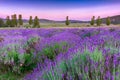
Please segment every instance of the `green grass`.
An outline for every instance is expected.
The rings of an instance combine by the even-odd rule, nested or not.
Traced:
[[[40,23],[40,27],[43,28],[87,28],[85,27],[89,28],[93,27],[91,28],[98,27],[98,28],[100,27],[95,25],[93,26],[92,26],[88,23],[70,23],[70,25],[66,26],[65,23],[57,23],[54,22],[50,23]],[[120,27],[120,24],[115,24],[117,25],[111,24],[110,26],[106,26],[106,24],[101,24],[100,28],[101,27]],[[17,27],[0,27],[0,29],[20,29]],[[24,23],[23,26],[29,27],[29,24],[28,23]],[[26,27],[20,27],[24,29]]]
[[[23,78],[25,74],[19,75],[17,75],[11,72],[0,72],[0,80],[22,80],[22,78]]]

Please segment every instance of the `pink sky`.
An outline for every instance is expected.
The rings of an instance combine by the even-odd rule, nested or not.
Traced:
[[[100,6],[94,7],[84,8],[80,8],[64,9],[58,9],[60,10],[53,9],[49,10],[45,9],[44,10],[42,9],[23,8],[18,8],[17,6],[17,8],[10,6],[9,8],[1,5],[0,8],[0,17],[4,18],[8,15],[11,16],[9,15],[16,14],[22,14],[23,16],[23,18],[28,19],[30,15],[31,16],[37,16],[41,19],[43,18],[47,19],[56,20],[64,20],[67,15],[68,17],[69,15],[70,19],[81,20],[90,20],[92,16],[96,16],[96,17],[98,16],[105,17],[109,16],[120,15],[120,5],[110,5]]]

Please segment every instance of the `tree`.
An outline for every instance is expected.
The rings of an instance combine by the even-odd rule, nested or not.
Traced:
[[[40,27],[39,22],[39,20],[37,16],[35,16],[34,23],[34,25],[33,23],[34,27]]]
[[[30,27],[33,23],[32,16],[30,16],[29,21],[29,22]]]
[[[69,17],[67,15],[65,24],[68,26],[70,24],[69,19]]]
[[[10,18],[8,15],[6,18],[6,26],[9,27],[10,27],[11,23]]]
[[[11,25],[9,26],[14,27],[15,26],[14,23],[14,17],[15,16],[11,15]]]
[[[108,27],[111,23],[110,17],[107,17],[106,21],[106,25],[108,25]]]
[[[91,20],[90,24],[93,25],[94,25],[95,21],[95,17],[94,15],[91,19]]]
[[[0,17],[0,27],[4,27],[4,22]]]
[[[96,21],[97,26],[100,26],[102,22],[102,19],[101,21],[100,17],[99,15]]]
[[[17,24],[17,18],[16,14],[13,15],[15,27],[17,27],[18,22]]]
[[[12,27],[16,27],[17,25],[17,18],[15,13],[14,15],[10,16],[12,17],[11,24]]]
[[[19,15],[19,19],[18,20],[19,26],[22,26],[23,24],[22,15]]]

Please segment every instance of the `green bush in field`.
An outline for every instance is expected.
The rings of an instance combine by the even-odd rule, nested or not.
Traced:
[[[86,49],[84,53],[80,53],[79,50],[77,53],[73,54],[73,57],[69,60],[63,59],[65,60],[61,60],[61,62],[57,63],[55,67],[54,65],[54,68],[50,68],[50,70],[46,72],[45,71],[41,79],[50,80],[55,80],[53,79],[62,80],[67,80],[65,79],[71,80],[69,79],[74,80],[78,80],[80,79],[79,76],[80,75],[82,74],[82,80],[90,80],[89,71],[89,70],[100,70],[98,69],[91,69],[92,65],[91,64],[91,60],[96,61],[94,62],[99,62],[104,60],[104,56],[103,58],[102,54],[100,50],[99,52],[97,48],[94,52],[93,50],[93,53],[92,53],[87,50]],[[92,74],[96,74],[100,75],[98,73],[100,72],[98,71],[99,72],[94,71],[90,73]],[[85,70],[87,66],[88,67],[88,71],[87,69],[85,73]],[[103,64],[102,64],[98,66],[103,66]]]
[[[0,52],[0,65],[3,65],[1,66],[0,66],[0,70],[3,72],[11,72],[16,74],[20,74],[33,69],[36,65],[37,63],[37,57],[36,59],[37,54],[35,57],[34,52],[35,41],[36,43],[38,39],[39,38],[31,38],[31,40],[30,38],[24,46],[23,45],[24,52],[25,53],[16,51],[20,48],[19,45],[13,44],[15,45],[12,44],[13,47],[15,48],[10,48],[11,45],[10,46],[5,47],[7,48],[2,48]],[[9,51],[6,51],[7,50]]]
[[[70,24],[68,15],[66,18],[65,24],[68,25]]]
[[[0,66],[1,69],[0,70],[4,71],[8,71],[12,72],[16,74],[20,74],[28,70],[34,69],[32,68],[35,67],[35,61],[34,63],[35,58],[34,60],[34,55],[31,53],[28,54],[28,53],[21,54],[16,51],[13,49],[5,54],[7,55],[2,58],[2,62],[0,64],[2,64],[1,68]]]
[[[64,53],[68,50],[69,46],[66,42],[61,42],[63,43],[56,43],[53,45],[48,45],[42,50],[42,54],[48,58],[49,59],[53,60],[58,54],[62,52],[63,53]]]

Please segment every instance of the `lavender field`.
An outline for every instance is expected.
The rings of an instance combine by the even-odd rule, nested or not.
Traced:
[[[70,29],[66,28],[66,29],[61,28],[47,29],[39,29],[35,28],[37,29],[11,29],[3,30],[5,29],[0,30],[0,80],[120,80],[120,29],[118,28],[88,28],[82,29],[74,28]],[[11,73],[9,74],[5,75],[7,74],[5,73]]]

